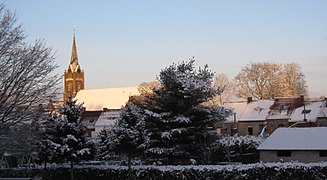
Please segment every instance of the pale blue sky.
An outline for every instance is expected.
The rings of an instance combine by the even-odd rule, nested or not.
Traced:
[[[195,56],[197,66],[208,64],[210,69],[217,73],[226,73],[231,79],[240,71],[242,67],[251,62],[269,61],[279,63],[295,62],[300,64],[308,82],[309,90],[316,96],[327,94],[327,0],[227,0],[223,1],[215,0],[146,0],[118,0],[114,1],[104,0],[85,1],[81,0],[7,0],[6,4],[9,9],[17,13],[19,20],[28,36],[28,41],[33,41],[38,38],[44,38],[46,43],[56,51],[56,61],[59,66],[58,73],[62,74],[69,64],[73,34],[73,26],[76,25],[76,33],[79,62],[85,70],[86,89],[129,86],[135,86],[143,82],[154,80],[161,70],[174,62],[185,60]]]

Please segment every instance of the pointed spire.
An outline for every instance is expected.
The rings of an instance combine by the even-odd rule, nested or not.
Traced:
[[[74,69],[75,69],[78,64],[79,66],[78,59],[76,44],[75,35],[75,29],[74,31],[74,35],[73,39],[72,52],[71,56],[70,65],[73,65]]]

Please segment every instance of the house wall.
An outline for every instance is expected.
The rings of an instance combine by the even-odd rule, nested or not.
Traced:
[[[288,119],[270,119],[266,121],[267,125],[267,129],[266,133],[271,134],[279,127],[288,127]]]
[[[238,133],[237,128],[238,125],[236,121],[236,123],[232,122],[225,122],[221,125],[223,126],[220,128],[221,135],[233,135],[237,133]]]
[[[277,151],[262,151],[264,150],[260,151],[260,160],[263,162],[280,162],[282,158],[282,160],[283,162],[296,161],[307,163],[312,162],[316,162],[327,161],[327,157],[320,157],[319,155],[319,151],[291,151],[291,156],[289,157],[277,156]]]
[[[253,135],[258,135],[260,134],[262,129],[265,125],[265,121],[242,121],[240,122],[239,120],[237,131],[238,129],[238,135],[242,136],[249,135],[248,130],[249,127],[252,127],[253,133]]]

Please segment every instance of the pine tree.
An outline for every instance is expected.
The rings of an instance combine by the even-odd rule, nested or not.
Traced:
[[[120,118],[113,127],[110,139],[111,145],[115,153],[122,154],[126,155],[128,159],[128,168],[130,173],[131,167],[131,162],[134,157],[140,154],[144,151],[146,138],[145,124],[141,114],[138,112],[140,111],[137,106],[132,103],[131,99],[126,105],[123,110]]]
[[[100,131],[97,137],[97,151],[98,149],[97,158],[99,160],[108,160],[111,156],[111,151],[109,135],[110,132],[106,129],[104,129]]]
[[[80,119],[83,111],[83,108],[81,104],[76,105],[76,101],[73,101],[71,96],[61,110],[61,116],[54,116],[51,118],[52,128],[48,132],[48,137],[49,139],[45,141],[52,146],[54,156],[53,159],[56,162],[69,162],[71,166],[71,179],[73,179],[73,165],[83,160],[88,160],[93,158],[94,154],[94,148],[92,142],[87,140],[85,136],[85,126],[81,123]]]
[[[174,64],[166,68],[161,71],[158,80],[161,84],[160,88],[155,89],[153,94],[148,94],[144,107],[146,127],[149,137],[147,153],[153,157],[162,161],[175,164],[195,162],[194,160],[201,163],[204,155],[204,149],[211,135],[207,128],[214,126],[218,121],[224,120],[228,112],[223,109],[205,106],[204,103],[212,98],[216,92],[211,86],[212,82],[213,74],[206,66],[197,70],[194,67],[194,58],[187,62],[183,62],[179,64]]]

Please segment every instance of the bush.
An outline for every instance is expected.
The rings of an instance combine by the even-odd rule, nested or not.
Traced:
[[[269,163],[265,164],[259,163],[255,164],[241,165],[227,165],[223,166],[219,165],[191,166],[135,166],[131,173],[131,179],[151,179],[156,180],[179,179],[225,179],[258,179],[277,180],[281,179],[285,180],[302,179],[327,179],[327,163],[315,163],[311,164],[293,163]],[[75,179],[80,180],[95,179],[93,180],[116,179],[127,179],[127,166],[79,166],[75,170]],[[42,169],[4,169],[0,170],[0,177],[33,177],[38,175],[41,176],[43,175],[43,179],[55,179],[70,180],[70,174],[69,167],[60,167],[48,169],[46,174]]]

